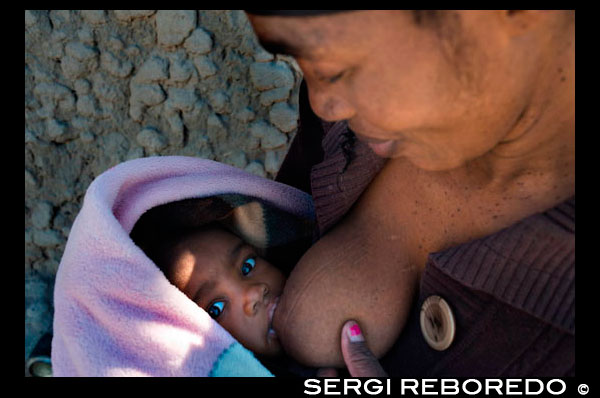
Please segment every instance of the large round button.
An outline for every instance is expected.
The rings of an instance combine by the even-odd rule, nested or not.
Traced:
[[[441,297],[436,295],[432,295],[425,300],[421,308],[420,317],[420,326],[424,337],[429,346],[436,350],[441,351],[447,349],[451,344],[455,335],[455,320],[451,309],[447,302]]]

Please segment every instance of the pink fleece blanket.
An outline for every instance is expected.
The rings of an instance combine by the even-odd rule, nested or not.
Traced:
[[[225,194],[236,194],[253,198],[294,216],[313,218],[312,198],[302,191],[246,172],[230,166],[204,159],[171,156],[137,159],[117,165],[96,178],[86,192],[82,208],[72,227],[56,277],[54,297],[54,314],[52,352],[53,371],[55,376],[271,376],[270,372],[247,350],[205,312],[168,281],[164,275],[132,240],[129,235],[139,217],[153,207],[179,200]]]

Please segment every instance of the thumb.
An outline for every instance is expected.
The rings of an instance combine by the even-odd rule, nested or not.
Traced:
[[[388,377],[386,373],[381,366],[377,359],[367,346],[364,336],[357,322],[353,321],[347,321],[342,328],[341,339],[341,347],[344,360],[349,372],[352,377]]]

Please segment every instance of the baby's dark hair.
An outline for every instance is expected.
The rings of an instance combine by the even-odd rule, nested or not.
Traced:
[[[183,227],[179,229],[171,231],[167,234],[166,233],[160,242],[156,242],[152,247],[147,247],[144,251],[147,255],[163,273],[165,276],[169,277],[169,271],[174,264],[174,260],[176,255],[178,246],[197,234],[205,231],[217,229],[229,232],[227,229],[217,222],[213,222],[197,227]]]
[[[196,198],[167,203],[153,208],[144,213],[136,223],[130,235],[135,244],[142,249],[147,256],[166,274],[167,269],[171,263],[165,253],[172,253],[178,243],[199,231],[212,228],[224,228],[218,221],[226,218],[233,208],[221,199],[216,197],[210,198]]]

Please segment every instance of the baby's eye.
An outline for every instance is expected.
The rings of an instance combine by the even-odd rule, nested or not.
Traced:
[[[223,310],[225,305],[224,301],[217,301],[210,305],[210,306],[207,311],[210,316],[215,319],[219,317]]]
[[[256,262],[254,258],[249,258],[244,261],[244,262],[241,269],[243,275],[245,276],[247,275],[254,269]]]

